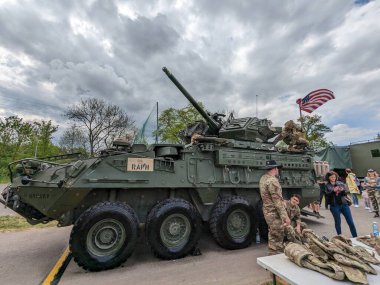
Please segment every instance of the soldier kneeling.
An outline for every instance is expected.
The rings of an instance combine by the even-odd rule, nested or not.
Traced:
[[[308,228],[307,227],[306,223],[302,222],[300,216],[301,218],[301,212],[299,206],[298,206],[302,197],[298,194],[293,194],[289,200],[284,201],[286,210],[288,215],[291,222],[291,224],[285,228],[285,232],[286,238],[288,241],[297,242],[301,242],[302,244],[302,230],[306,228]]]

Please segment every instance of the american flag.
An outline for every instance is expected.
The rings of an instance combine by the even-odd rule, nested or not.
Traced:
[[[306,112],[311,113],[320,106],[324,104],[326,102],[332,99],[335,99],[334,94],[331,90],[325,89],[319,89],[311,92],[302,99],[297,99],[296,103],[299,104],[301,110],[305,111]]]

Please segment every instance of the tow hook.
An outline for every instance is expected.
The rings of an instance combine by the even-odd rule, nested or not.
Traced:
[[[9,194],[11,184],[10,184],[6,186],[1,193],[1,196],[5,198],[5,199],[4,203],[2,202],[4,204],[4,208],[6,209],[8,204],[10,193]]]
[[[12,207],[14,211],[15,209],[15,211],[19,208],[20,204],[20,197],[18,195],[14,195],[13,198],[13,205]]]

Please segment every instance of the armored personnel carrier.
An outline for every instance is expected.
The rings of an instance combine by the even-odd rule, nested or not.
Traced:
[[[258,228],[263,239],[267,237],[267,226],[263,217],[259,188],[259,180],[265,171],[260,169],[267,160],[274,160],[283,165],[280,178],[284,196],[289,198],[292,193],[301,194],[303,206],[317,199],[320,190],[316,186],[312,158],[308,153],[280,153],[274,150],[274,145],[268,141],[280,132],[281,128],[273,128],[269,120],[252,117],[222,120],[219,114],[210,115],[202,109],[170,72],[164,68],[166,74],[204,118],[205,122],[201,128],[193,142],[186,145],[176,144],[131,145],[121,140],[114,142],[114,147],[103,151],[99,157],[79,160],[71,163],[57,163],[46,160],[27,158],[9,164],[11,183],[3,192],[1,202],[26,218],[29,223],[34,224],[57,220],[59,227],[73,225],[70,237],[70,249],[77,264],[87,270],[96,271],[114,268],[125,262],[132,253],[139,238],[139,226],[145,225],[146,239],[154,254],[161,259],[177,259],[192,253],[197,244],[203,226],[207,224],[216,242],[224,249],[238,249],[248,247],[255,239]],[[191,129],[184,135],[191,136]]]

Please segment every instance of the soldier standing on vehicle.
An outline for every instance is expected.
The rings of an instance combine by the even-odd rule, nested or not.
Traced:
[[[286,211],[282,194],[282,189],[276,176],[278,176],[281,165],[277,165],[276,161],[272,160],[266,162],[266,165],[262,168],[268,171],[260,178],[260,193],[263,203],[263,211],[264,217],[269,227],[268,240],[269,255],[272,255],[282,253],[284,248],[283,244],[285,233],[285,227],[290,225],[290,220]]]
[[[287,150],[291,152],[302,152],[307,147],[309,143],[306,139],[304,130],[292,120],[288,120],[285,124],[281,133],[274,139],[273,144],[274,144],[278,147],[277,143],[281,141],[281,140],[288,146]]]

